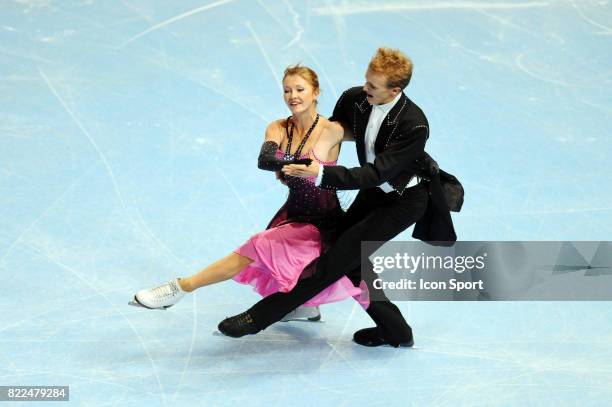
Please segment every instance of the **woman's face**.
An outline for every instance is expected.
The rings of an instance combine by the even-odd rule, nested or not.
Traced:
[[[309,109],[317,99],[319,92],[314,90],[308,81],[299,75],[291,75],[286,77],[283,81],[284,100],[291,112],[294,114],[303,112]]]

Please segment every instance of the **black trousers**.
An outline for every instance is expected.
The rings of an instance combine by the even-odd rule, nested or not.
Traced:
[[[299,280],[293,290],[287,293],[276,293],[262,299],[248,310],[258,328],[263,329],[278,321],[285,315],[305,302],[346,274],[357,287],[362,279],[361,266],[361,241],[378,241],[380,246],[408,228],[422,217],[427,205],[428,191],[423,182],[405,190],[402,195],[384,192],[378,188],[361,190],[345,215],[341,228],[342,232],[330,249],[319,258],[315,273],[310,277]],[[392,342],[403,342],[412,336],[411,329],[396,306],[385,297],[378,301],[372,301],[366,311],[374,321],[382,336]],[[372,294],[372,283],[374,273],[362,276]],[[373,246],[372,253],[379,248]]]

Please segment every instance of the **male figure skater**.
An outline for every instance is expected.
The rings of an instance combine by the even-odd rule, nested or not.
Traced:
[[[351,137],[355,140],[360,166],[351,169],[340,166],[321,166],[315,161],[310,165],[288,165],[283,168],[284,174],[302,177],[317,176],[317,183],[321,188],[360,189],[357,197],[347,211],[340,236],[330,250],[320,257],[314,275],[299,281],[291,292],[274,294],[262,299],[247,311],[222,321],[217,328],[224,334],[233,338],[256,333],[274,323],[344,275],[348,275],[357,287],[363,279],[372,299],[373,285],[371,276],[361,276],[360,255],[362,241],[388,241],[418,221],[428,211],[426,228],[436,230],[426,230],[417,223],[413,237],[425,240],[455,241],[456,237],[447,205],[438,198],[443,196],[439,189],[432,193],[432,188],[440,188],[439,182],[431,182],[423,178],[437,176],[437,164],[423,151],[429,135],[428,122],[423,112],[403,92],[412,77],[412,61],[397,49],[379,48],[367,67],[365,86],[347,89],[342,95],[335,106],[331,120],[340,122],[345,130],[345,138]],[[378,290],[382,300],[370,301],[366,310],[377,326],[356,331],[353,338],[356,343],[366,346],[412,346],[414,342],[412,330],[397,307]]]

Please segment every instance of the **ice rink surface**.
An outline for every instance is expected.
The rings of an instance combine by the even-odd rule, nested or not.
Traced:
[[[250,288],[229,282],[201,290],[168,311],[147,311],[126,305],[135,291],[190,273],[228,253],[265,226],[287,195],[285,187],[255,165],[266,123],[289,114],[282,100],[280,81],[285,66],[302,61],[320,73],[322,114],[329,115],[338,96],[348,87],[362,84],[366,65],[378,46],[398,47],[414,59],[415,72],[406,94],[426,112],[431,128],[427,149],[443,168],[459,177],[467,191],[463,211],[453,216],[460,240],[610,240],[612,232],[611,130],[612,96],[612,7],[608,1],[380,1],[101,1],[3,0],[0,11],[0,385],[70,385],[71,405],[94,406],[290,406],[600,406],[612,403],[612,304],[601,302],[398,302],[415,332],[415,349],[363,348],[351,342],[353,332],[372,323],[354,300],[322,307],[324,323],[278,323],[258,335],[235,340],[214,333],[219,320],[247,309],[258,297]],[[340,164],[356,166],[355,145],[344,145]]]

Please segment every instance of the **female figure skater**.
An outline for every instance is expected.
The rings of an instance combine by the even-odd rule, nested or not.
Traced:
[[[286,69],[283,77],[284,99],[292,115],[288,118],[276,120],[267,127],[264,141],[258,159],[258,168],[275,172],[289,188],[288,199],[272,219],[265,231],[256,234],[233,252],[189,277],[177,278],[157,287],[138,291],[130,304],[152,309],[165,309],[177,303],[185,294],[204,286],[231,279],[244,284],[250,284],[263,297],[273,293],[290,291],[301,277],[307,277],[315,268],[313,262],[331,245],[342,211],[335,190],[321,189],[315,186],[315,177],[307,178],[285,176],[281,171],[285,164],[309,164],[313,159],[324,165],[335,165],[343,136],[343,127],[320,116],[317,112],[317,99],[320,93],[317,75],[311,68],[297,65]],[[320,316],[317,306],[323,303],[338,301],[351,296],[357,297],[361,295],[361,289],[354,286],[345,276],[303,305],[310,307],[309,320],[318,320]]]

